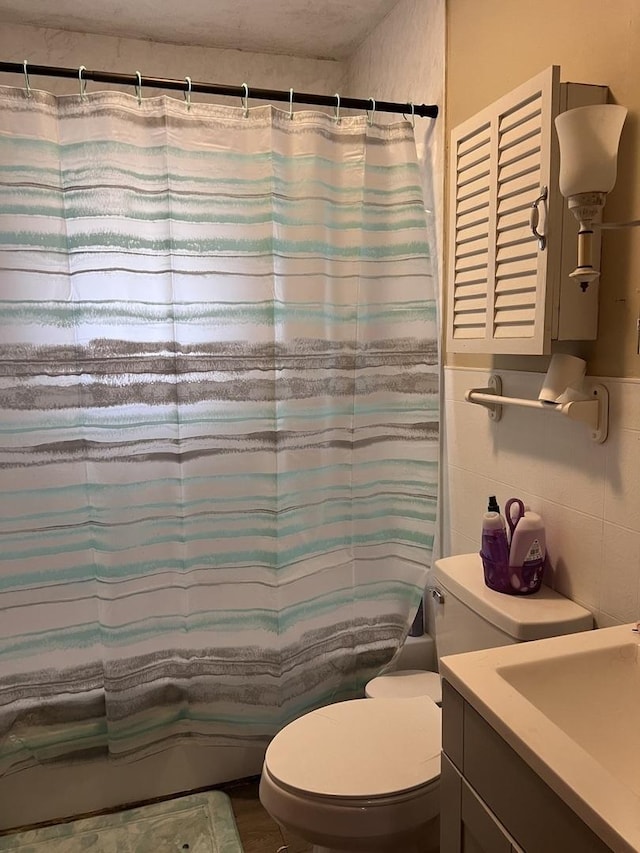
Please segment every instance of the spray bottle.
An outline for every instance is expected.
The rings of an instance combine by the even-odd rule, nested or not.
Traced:
[[[489,500],[488,511],[484,513],[482,525],[482,545],[481,552],[483,557],[497,566],[507,566],[509,562],[509,546],[506,531],[506,523],[500,512],[495,496],[491,496]]]

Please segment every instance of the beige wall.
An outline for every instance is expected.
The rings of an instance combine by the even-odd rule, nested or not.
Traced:
[[[447,39],[446,62],[447,80],[446,139],[453,127],[553,63],[561,66],[561,80],[609,85],[611,101],[628,107],[629,113],[622,136],[617,186],[607,199],[604,220],[616,221],[640,218],[640,147],[638,143],[640,106],[640,7],[638,0],[616,0],[610,4],[597,0],[524,0],[447,0]],[[600,292],[599,339],[579,350],[588,359],[590,375],[640,376],[636,323],[640,313],[640,228],[603,233],[602,275]],[[494,358],[495,367],[546,370],[548,358]],[[486,366],[492,363],[488,358],[449,355],[448,364]]]

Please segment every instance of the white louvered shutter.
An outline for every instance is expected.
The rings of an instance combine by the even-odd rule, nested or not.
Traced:
[[[451,166],[448,350],[452,352],[482,352],[520,354],[537,354],[549,351],[554,276],[558,277],[562,224],[562,199],[557,188],[557,147],[552,132],[560,101],[560,69],[555,65],[456,128],[452,133]],[[546,247],[541,250],[530,228],[531,207],[544,186],[549,189],[548,201],[540,203],[540,229],[549,236]]]

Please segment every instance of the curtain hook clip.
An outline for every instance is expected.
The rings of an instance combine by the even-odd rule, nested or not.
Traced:
[[[136,71],[137,82],[135,85],[135,90],[138,102],[138,106],[140,106],[142,102],[142,79],[140,71]]]
[[[27,67],[28,63],[26,59],[23,62],[24,75],[25,81],[25,89],[27,98],[31,98],[32,96],[31,88],[29,78]]]
[[[79,68],[78,73],[80,96],[82,101],[87,101],[86,90],[86,81],[82,76],[84,71],[86,71],[86,67],[82,64]]]
[[[289,93],[290,97],[289,98],[289,120],[293,120],[294,115],[293,114],[293,98],[294,92],[293,88],[290,88]]]
[[[186,102],[186,105],[188,112],[191,108],[191,100],[192,82],[190,77],[186,75],[185,80],[187,84],[187,88],[183,95]]]
[[[244,95],[240,97],[243,109],[243,114],[244,118],[248,118],[248,108],[249,88],[246,82],[241,85],[244,91]]]
[[[369,111],[367,111],[368,123],[370,127],[373,125],[374,117],[375,115],[376,103],[375,99],[371,98],[370,99],[372,106],[371,110],[371,114],[369,116]]]
[[[336,124],[340,124],[340,97],[339,93],[335,93],[336,101],[337,101],[334,114],[334,120]]]
[[[415,129],[415,107],[413,102],[408,102],[408,104],[411,108],[411,120],[412,128]],[[403,111],[403,117],[407,120],[408,120],[406,115]]]

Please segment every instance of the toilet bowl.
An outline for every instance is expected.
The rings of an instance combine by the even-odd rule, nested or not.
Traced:
[[[416,670],[392,672],[369,681],[365,692],[369,698],[338,703],[312,712],[287,725],[273,740],[267,749],[260,787],[260,801],[277,821],[314,845],[314,853],[435,853],[439,848],[439,790],[441,731],[439,675]],[[546,587],[525,598],[496,592],[486,587],[479,555],[471,554],[437,560],[434,573],[438,604],[434,616],[439,655],[460,653],[592,629],[592,613]]]
[[[441,737],[440,708],[427,696],[408,699],[350,700],[313,711],[290,724],[274,738],[267,750],[260,786],[260,800],[274,819],[314,845],[314,853],[382,853],[401,850],[407,853],[424,853],[438,850],[439,822],[439,788]]]

